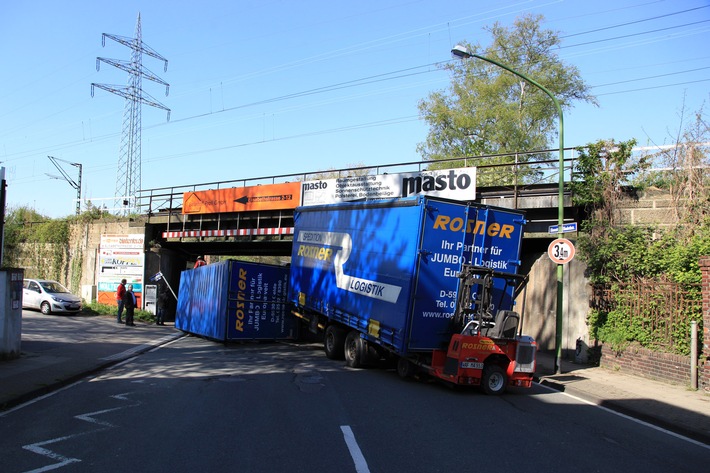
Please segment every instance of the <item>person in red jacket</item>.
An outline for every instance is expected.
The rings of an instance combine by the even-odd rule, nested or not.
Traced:
[[[194,266],[193,269],[196,268],[206,265],[206,261],[205,261],[203,256],[198,256]]]
[[[117,312],[117,323],[123,323],[121,319],[122,314],[124,309],[124,297],[126,290],[126,279],[122,279],[116,290],[116,299],[118,307]]]

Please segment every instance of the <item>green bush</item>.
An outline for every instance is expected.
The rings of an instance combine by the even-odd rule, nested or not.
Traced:
[[[89,304],[85,304],[82,311],[83,314],[88,315],[100,316],[111,315],[115,317],[117,312],[117,307],[112,305],[99,304],[99,303],[94,302]],[[134,319],[149,323],[155,323],[155,317],[152,313],[142,310],[136,309],[134,313]]]

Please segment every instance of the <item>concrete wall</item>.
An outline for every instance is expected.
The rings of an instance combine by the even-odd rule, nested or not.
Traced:
[[[78,223],[70,226],[70,246],[69,250],[70,258],[69,271],[67,284],[78,294],[81,287],[86,286],[95,286],[97,282],[97,269],[99,249],[101,235],[112,234],[140,233],[144,232],[143,226],[135,227],[129,221],[111,222],[96,221],[90,224],[86,223]]]
[[[676,205],[669,191],[659,189],[651,188],[642,191],[638,191],[635,195],[629,195],[621,201],[618,211],[620,216],[620,223],[624,225],[657,225],[660,227],[668,227],[678,223],[678,217],[676,209]]]
[[[540,350],[550,351],[555,349],[557,310],[557,265],[551,261],[546,252],[526,256],[532,260],[526,293],[521,294],[516,302],[519,312],[524,302],[524,311],[523,332],[534,337],[537,341]],[[586,265],[577,257],[564,265],[563,280],[563,305],[562,309],[563,323],[562,352],[565,359],[586,362],[589,338],[586,320],[589,308],[590,291],[587,277],[585,275]],[[580,353],[576,354],[578,338],[583,344]]]

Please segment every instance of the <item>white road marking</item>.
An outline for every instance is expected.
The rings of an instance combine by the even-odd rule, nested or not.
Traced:
[[[358,445],[350,426],[345,425],[340,427],[343,433],[345,441],[355,464],[356,472],[359,473],[369,473],[369,469],[366,461]]]
[[[43,447],[44,446],[71,439],[89,434],[93,434],[117,427],[114,424],[94,418],[95,416],[107,413],[141,405],[142,403],[139,402],[119,407],[106,409],[73,416],[74,418],[80,420],[103,427],[87,431],[72,435],[61,437],[25,445],[22,448],[36,454],[58,461],[56,463],[36,469],[30,470],[23,473],[39,473],[52,470],[57,469],[72,463],[81,462],[82,459],[66,457],[56,452]],[[110,396],[115,399],[125,401],[131,401],[126,396],[132,393],[123,393]]]
[[[80,380],[71,384],[56,390],[33,399],[2,412],[0,412],[0,417],[6,416],[6,415],[35,403],[59,393],[63,391],[71,388],[75,386],[84,382],[84,380]]]
[[[40,442],[24,446],[22,448],[43,456],[48,457],[54,460],[58,460],[58,463],[27,471],[26,473],[38,473],[63,467],[64,465],[82,461],[79,459],[66,457],[47,449],[43,448],[42,446],[66,440],[78,436],[76,435],[70,435],[72,436],[67,436]]]
[[[655,430],[704,448],[710,450],[710,446],[702,442],[686,437],[682,435],[663,428],[644,421],[619,412],[579,397],[566,393],[540,383],[536,383],[541,387],[553,392],[558,393],[565,396],[585,404],[596,407],[607,412]]]

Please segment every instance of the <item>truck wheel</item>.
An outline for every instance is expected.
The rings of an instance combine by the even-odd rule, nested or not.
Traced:
[[[481,384],[484,392],[489,395],[495,395],[502,394],[505,390],[507,386],[507,376],[504,370],[499,366],[494,364],[490,364],[485,366],[483,373]]]
[[[345,331],[336,325],[329,325],[326,329],[324,339],[324,350],[327,358],[335,360],[342,360],[344,356]]]
[[[416,373],[416,369],[415,365],[405,358],[404,357],[400,357],[397,363],[397,372],[400,377],[405,379],[411,377]]]
[[[365,350],[365,341],[360,336],[360,332],[353,330],[347,334],[344,345],[344,353],[347,366],[354,368],[359,368],[363,366],[363,361]]]
[[[45,301],[41,303],[40,309],[42,314],[46,315],[50,315],[51,313],[51,307],[49,303]]]

